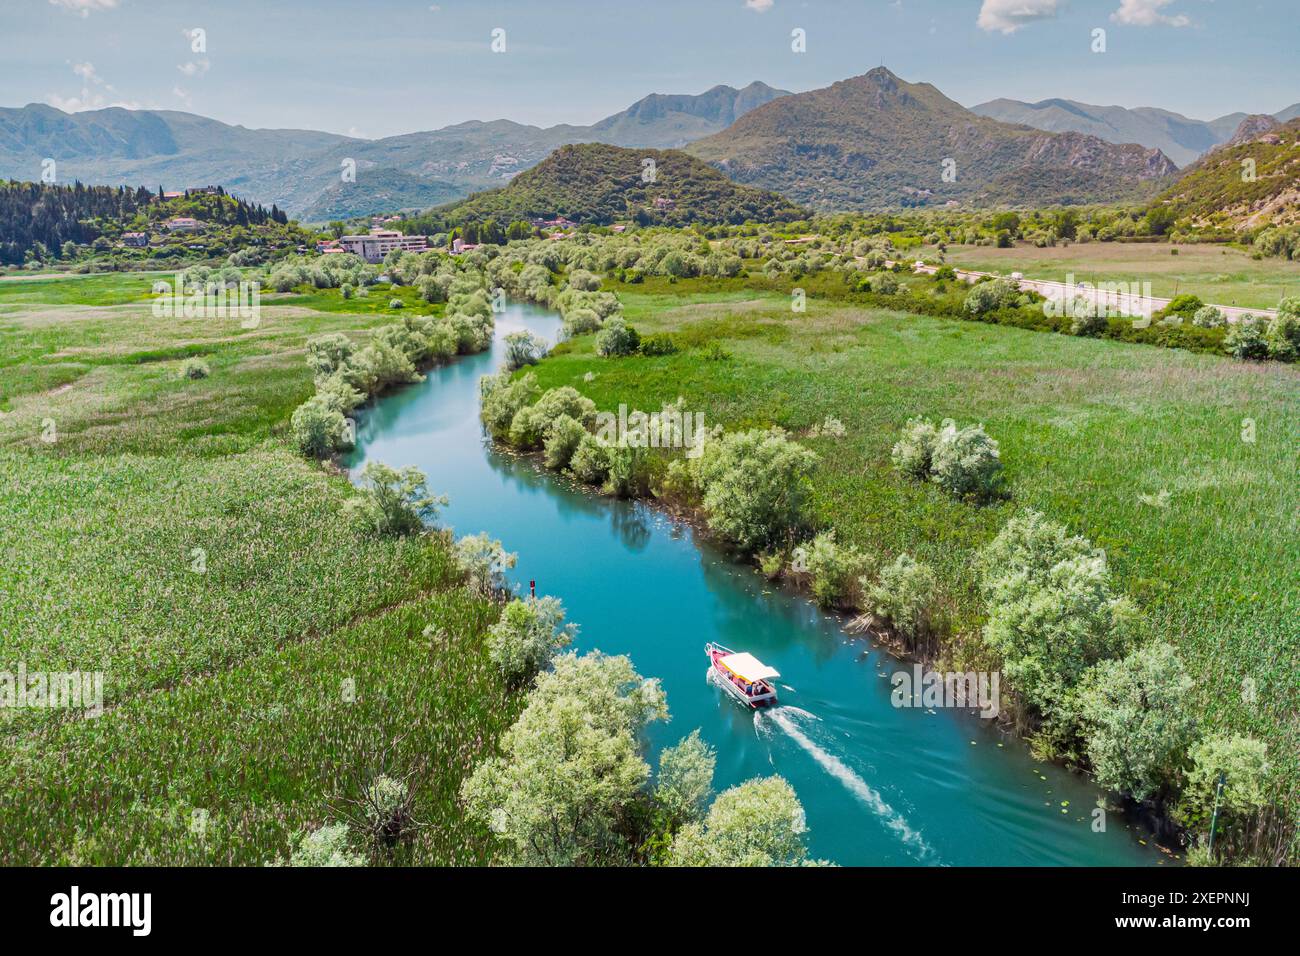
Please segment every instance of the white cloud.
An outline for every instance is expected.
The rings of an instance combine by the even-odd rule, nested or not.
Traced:
[[[174,85],[172,92],[174,96],[181,100],[183,105],[188,109],[192,109],[193,104],[189,92],[185,90],[178,85]]]
[[[1190,25],[1190,19],[1182,14],[1167,15],[1160,12],[1163,8],[1168,6],[1174,0],[1121,0],[1121,6],[1109,17],[1113,21],[1122,24],[1140,26],[1165,25],[1176,27],[1184,27]]]
[[[775,0],[745,0],[745,6],[749,9],[761,13],[765,12],[773,7]]]
[[[87,61],[71,64],[72,72],[83,81],[81,92],[77,95],[66,97],[56,93],[46,93],[46,103],[66,112],[74,112],[111,107],[120,107],[130,109],[140,109],[140,104],[134,101],[109,100],[103,92],[116,95],[118,91],[99,75],[93,63]]]
[[[74,63],[72,69],[74,74],[80,77],[88,83],[92,83],[96,85],[103,85],[104,81],[98,75],[94,64],[90,62]]]
[[[182,74],[188,77],[203,76],[210,68],[210,61],[206,58],[202,58],[197,61],[190,61],[183,64],[179,64],[177,68]]]
[[[119,0],[49,0],[49,3],[80,14],[83,18],[88,17],[91,12],[95,12],[114,9],[118,6]]]
[[[983,0],[976,24],[985,31],[1010,34],[1035,21],[1055,18],[1064,6],[1064,0]]]

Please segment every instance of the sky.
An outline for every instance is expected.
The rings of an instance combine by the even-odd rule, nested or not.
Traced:
[[[587,0],[352,0],[167,0],[5,0],[0,29],[0,107],[42,102],[70,111],[107,106],[185,110],[243,126],[317,129],[371,138],[499,117],[539,125],[592,123],[651,93],[699,93],[719,83],[740,87],[756,79],[794,92],[817,88],[884,64],[907,81],[928,82],[967,107],[999,96],[1030,101],[1057,97],[1104,105],[1156,106],[1203,120],[1234,112],[1276,112],[1300,99],[1300,0]],[[803,30],[805,51],[792,50],[794,30]]]

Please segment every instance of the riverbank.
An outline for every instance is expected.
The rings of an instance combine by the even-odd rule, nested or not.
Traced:
[[[1121,589],[1141,606],[1138,640],[1168,639],[1188,658],[1203,725],[1262,736],[1276,757],[1280,795],[1296,777],[1294,730],[1286,715],[1295,705],[1295,593],[1277,573],[1296,560],[1287,527],[1261,525],[1258,515],[1295,513],[1294,489],[1287,482],[1288,450],[1297,438],[1287,399],[1294,369],[1238,365],[1221,359],[1024,332],[809,301],[807,313],[791,313],[788,300],[743,290],[719,294],[715,280],[640,288],[617,287],[629,320],[643,333],[671,334],[683,346],[678,355],[600,359],[584,338],[562,346],[536,369],[541,387],[574,386],[608,411],[622,404],[649,411],[682,395],[686,408],[730,429],[779,425],[820,454],[813,505],[820,524],[835,526],[843,540],[884,558],[908,552],[937,568],[952,636],[943,653],[954,669],[986,669],[992,665],[977,638],[983,615],[970,560],[1015,510],[1038,508],[1106,549]],[[905,482],[888,463],[900,424],[915,415],[983,422],[1001,446],[1012,498],[978,508],[950,500],[936,487]],[[843,420],[844,438],[809,435],[827,416]],[[702,347],[715,340],[732,356],[724,362],[706,357]],[[1246,419],[1270,429],[1270,438],[1242,432]],[[1240,692],[1245,682],[1256,688],[1253,698]],[[1238,515],[1226,527],[1215,515]]]

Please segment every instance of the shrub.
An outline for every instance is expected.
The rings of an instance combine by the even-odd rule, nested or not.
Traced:
[[[981,590],[988,603],[988,618],[984,627],[985,641],[1004,658],[1004,672],[1033,708],[1047,718],[1071,719],[1068,698],[1084,672],[1096,662],[1112,655],[1124,644],[1123,628],[1129,615],[1127,603],[1113,594],[1105,554],[1036,511],[1028,511],[1009,520],[997,536],[980,554]]]
[[[873,615],[889,623],[893,630],[910,642],[915,642],[930,631],[930,610],[933,604],[936,579],[931,568],[904,553],[882,569],[876,583],[868,588],[864,585],[867,595],[867,606]]]
[[[1263,340],[1269,358],[1279,361],[1294,362],[1300,354],[1300,315],[1281,311],[1270,321],[1263,336]]]
[[[526,330],[520,330],[505,335],[505,368],[512,371],[524,366],[536,364],[549,348],[545,341]]]
[[[1195,316],[1196,312],[1203,308],[1205,304],[1197,295],[1183,293],[1177,296],[1162,310],[1163,316],[1176,315],[1189,320]]]
[[[513,379],[508,371],[503,371],[495,375],[483,377],[480,381],[480,417],[494,437],[503,438],[507,436],[517,413],[536,399],[540,393],[534,374],[530,372],[517,379]]]
[[[572,642],[578,630],[575,624],[564,625],[565,612],[559,599],[552,597],[533,598],[511,600],[504,608],[498,621],[488,630],[487,643],[489,657],[498,666],[509,683],[516,688],[530,681],[535,675],[548,666],[556,653]]]
[[[412,814],[413,796],[405,782],[386,775],[379,775],[366,789],[361,801],[362,819],[374,850],[395,845],[400,840],[408,836],[415,823]]]
[[[817,459],[814,453],[790,440],[781,430],[762,431],[754,430],[729,434],[706,444],[703,454],[696,460],[698,481],[703,493],[703,504],[710,528],[736,547],[747,553],[787,538],[805,525],[804,507],[811,489],[810,475]]]
[[[1139,801],[1146,800],[1171,786],[1178,776],[1194,733],[1195,721],[1183,704],[1193,685],[1173,647],[1162,642],[1138,649],[1121,660],[1102,661],[1091,670],[1080,693],[1080,710],[1085,727],[1086,751],[1100,786],[1129,794]]]
[[[1226,353],[1240,360],[1262,360],[1268,357],[1269,347],[1260,328],[1260,323],[1253,317],[1244,315],[1229,328],[1222,344]]]
[[[598,313],[592,308],[574,308],[564,313],[563,320],[563,327],[568,336],[575,336],[595,332],[601,328],[601,319]]]
[[[938,439],[938,430],[933,423],[925,419],[915,418],[909,420],[904,427],[900,438],[893,447],[891,456],[894,466],[903,474],[917,480],[925,480],[929,477],[935,445]]]
[[[993,281],[977,283],[966,296],[963,305],[965,311],[977,316],[984,315],[995,310],[1013,305],[1019,297],[1020,291],[1017,283],[1010,279],[998,279]]]
[[[934,447],[931,469],[931,478],[953,496],[980,500],[990,498],[999,490],[1002,471],[998,443],[985,433],[982,425],[972,425],[958,429],[953,422],[945,422]]]
[[[704,814],[711,791],[716,759],[716,751],[703,741],[698,728],[672,748],[667,748],[660,754],[659,769],[653,796],[656,806],[668,819],[669,829],[674,830],[686,823],[700,819]]]
[[[485,531],[475,535],[465,535],[456,542],[453,554],[458,567],[467,575],[472,585],[482,593],[500,592],[506,589],[505,571],[516,566],[517,554],[505,551],[500,540],[491,539]]]
[[[546,430],[544,442],[544,460],[547,467],[553,470],[561,470],[568,468],[582,440],[588,433],[581,423],[566,413],[551,421]]]
[[[203,360],[196,357],[192,357],[183,362],[178,373],[180,378],[190,380],[196,380],[206,378],[210,375],[210,366]]]
[[[1213,305],[1206,305],[1197,310],[1193,315],[1192,320],[1194,326],[1206,328],[1216,328],[1224,326],[1226,321],[1223,313]]]
[[[583,291],[597,291],[601,285],[601,281],[599,277],[586,269],[576,268],[570,271],[568,275],[568,287]]]
[[[834,531],[828,531],[816,536],[805,552],[806,569],[810,577],[810,590],[815,600],[820,606],[828,608],[854,606],[858,595],[858,583],[868,564],[867,557],[851,545],[836,544]]]
[[[686,824],[676,836],[670,849],[669,865],[690,867],[791,866],[803,864],[808,856],[802,838],[807,829],[803,809],[792,787],[780,776],[749,780],[725,791],[716,798],[703,822]]]
[[[641,339],[640,350],[643,355],[650,356],[664,356],[674,354],[679,351],[677,346],[670,334],[653,334]]]
[[[642,497],[648,494],[651,480],[650,467],[651,457],[647,448],[626,444],[607,445],[607,455],[608,469],[603,489],[607,493],[622,498],[631,498]]]
[[[366,400],[366,396],[353,387],[339,371],[318,382],[315,398],[346,416]]]
[[[1191,830],[1203,832],[1208,829],[1216,798],[1220,774],[1225,779],[1221,798],[1219,824],[1230,833],[1244,824],[1269,803],[1266,787],[1269,771],[1266,743],[1250,737],[1214,735],[1199,741],[1192,747],[1190,756],[1191,764],[1175,817]]]
[[[581,483],[592,485],[602,485],[609,474],[609,451],[593,434],[584,433],[570,461],[569,470],[572,476]]]
[[[357,493],[344,504],[345,513],[352,524],[360,533],[380,537],[392,537],[415,533],[423,530],[425,521],[430,521],[436,516],[438,508],[447,503],[446,497],[429,495],[424,474],[412,465],[398,470],[378,461],[369,461],[362,471],[362,484]]]
[[[389,299],[388,309],[393,310],[399,310],[404,308],[404,301],[400,298],[394,297]]]
[[[293,442],[303,454],[317,458],[324,458],[337,451],[351,446],[351,431],[342,412],[320,396],[314,396],[295,410],[291,417],[290,431]]]
[[[357,867],[366,865],[364,858],[350,849],[348,841],[348,828],[345,823],[322,826],[301,836],[287,861],[283,861],[275,865],[294,867]]]
[[[639,347],[640,341],[639,334],[620,317],[609,318],[595,337],[595,347],[597,354],[607,357],[625,356],[635,353]]]
[[[355,351],[354,343],[344,333],[331,333],[309,339],[306,344],[307,362],[317,378],[327,377],[341,369]]]

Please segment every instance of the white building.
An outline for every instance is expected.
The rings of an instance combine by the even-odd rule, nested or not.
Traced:
[[[367,235],[344,235],[337,241],[344,251],[358,255],[366,261],[372,263],[381,262],[389,252],[395,249],[413,252],[422,252],[428,249],[427,237],[422,235],[406,235],[397,231],[372,228]]]

